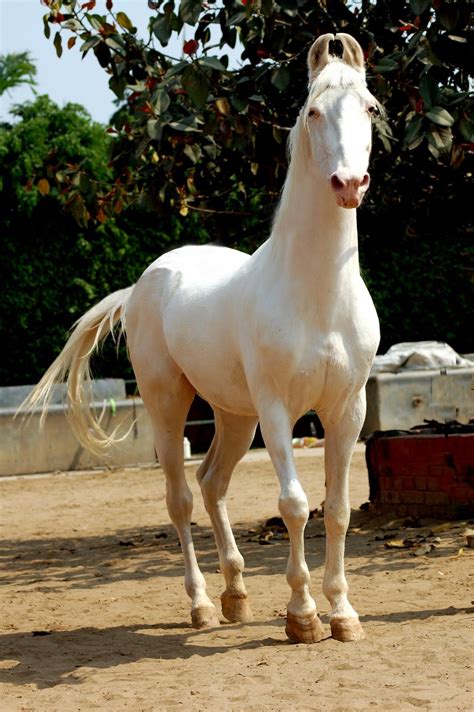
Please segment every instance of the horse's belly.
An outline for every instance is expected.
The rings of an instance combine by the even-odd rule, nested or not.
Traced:
[[[201,397],[212,405],[234,414],[250,416],[256,413],[249,390],[245,374],[239,359],[229,354],[213,353],[208,350],[198,348],[192,356],[188,357],[181,352],[171,354],[187,378]]]
[[[168,308],[164,321],[164,331],[169,353],[200,396],[213,405],[239,415],[255,415],[255,410],[248,386],[237,343],[231,309],[225,297],[200,298],[196,294],[189,301],[180,297]]]

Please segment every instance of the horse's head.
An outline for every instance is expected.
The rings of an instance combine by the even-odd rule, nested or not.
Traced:
[[[356,40],[346,33],[324,34],[313,43],[308,55],[309,81],[309,96],[302,113],[302,119],[310,140],[313,169],[329,182],[338,205],[345,208],[355,208],[359,206],[370,182],[368,167],[371,144],[371,114],[378,110],[379,104],[366,87],[363,51]]]

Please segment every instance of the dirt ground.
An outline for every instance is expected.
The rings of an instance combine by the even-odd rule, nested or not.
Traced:
[[[1,538],[0,711],[68,712],[98,710],[138,712],[168,710],[210,711],[317,710],[336,712],[359,710],[474,710],[472,659],[473,641],[474,551],[465,547],[466,523],[423,522],[420,529],[358,510],[367,497],[367,477],[362,446],[358,446],[351,470],[352,517],[347,544],[346,562],[352,602],[360,614],[368,638],[360,643],[341,643],[329,638],[328,603],[321,593],[325,541],[321,517],[310,519],[307,529],[307,555],[315,595],[328,638],[312,646],[288,644],[284,631],[284,614],[289,592],[284,575],[289,544],[280,531],[262,545],[261,523],[277,513],[277,481],[266,453],[253,453],[236,469],[229,495],[229,510],[237,541],[246,561],[246,579],[255,618],[253,624],[224,624],[214,630],[196,631],[189,626],[189,604],[184,590],[182,562],[176,534],[169,524],[164,499],[164,476],[158,468],[3,479],[0,483]],[[195,544],[211,597],[217,604],[222,587],[214,541],[194,478],[195,463],[186,466],[195,496]],[[298,468],[312,508],[319,508],[323,495],[323,452],[319,449],[297,452]]]

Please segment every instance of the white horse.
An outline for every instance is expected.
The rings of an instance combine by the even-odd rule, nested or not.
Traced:
[[[352,453],[365,416],[365,386],[379,340],[378,317],[359,271],[356,211],[369,184],[368,165],[371,142],[371,114],[378,105],[366,86],[363,53],[358,43],[348,34],[322,35],[308,51],[309,95],[290,136],[291,161],[270,238],[251,256],[219,246],[182,247],[167,253],[150,265],[134,286],[111,294],[80,318],[66,346],[32,393],[26,405],[47,404],[53,383],[68,374],[69,411],[80,441],[90,449],[106,447],[118,434],[107,435],[88,408],[85,386],[90,377],[88,364],[91,353],[121,319],[140,393],[153,423],[158,459],[166,475],[168,512],[180,538],[185,566],[185,589],[191,599],[192,625],[198,628],[220,624],[196,559],[191,532],[192,496],[185,477],[183,461],[183,430],[190,405],[197,392],[213,406],[217,431],[197,476],[213,527],[226,588],[221,597],[222,613],[229,621],[251,621],[252,615],[242,575],[244,562],[235,542],[226,509],[226,494],[233,469],[250,447],[258,420],[280,483],[279,509],[289,533],[290,545],[287,578],[292,593],[287,608],[286,633],[291,641],[309,643],[321,640],[324,631],[309,590],[310,578],[304,555],[304,531],[310,509],[295,468],[291,439],[294,422],[313,407],[325,427],[326,498],[324,515],[327,543],[323,590],[331,605],[330,624],[333,637],[344,642],[364,637],[358,615],[350,604],[344,569],[344,544],[349,520],[348,473]],[[336,45],[342,50],[342,58],[331,54]]]

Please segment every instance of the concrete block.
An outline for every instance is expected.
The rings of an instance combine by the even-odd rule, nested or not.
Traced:
[[[125,440],[113,446],[107,454],[98,456],[86,451],[77,440],[66,417],[64,407],[58,404],[50,406],[43,428],[39,428],[41,409],[35,410],[30,418],[24,419],[20,416],[14,419],[15,408],[0,409],[0,476],[26,474],[55,471],[87,469],[103,466],[121,466],[156,462],[151,422],[140,398],[129,398],[115,401],[114,408],[109,401],[97,402],[95,406],[99,412],[104,411],[102,423],[107,432],[111,432],[119,425],[122,431],[130,430]]]
[[[378,373],[371,376],[366,386],[367,400],[367,416],[361,434],[365,437],[378,430],[408,429],[422,423],[426,419],[435,419],[442,422],[453,420],[467,423],[474,415],[474,367],[447,369],[445,373],[438,370],[418,370],[395,373]]]
[[[125,383],[123,379],[98,379],[92,381],[92,401],[101,401],[105,399],[123,400],[126,396]],[[20,386],[9,386],[0,388],[0,408],[18,408],[34,387],[33,385],[22,385]],[[67,387],[65,383],[58,383],[53,386],[52,392],[51,405],[64,403],[66,399],[66,391]]]

